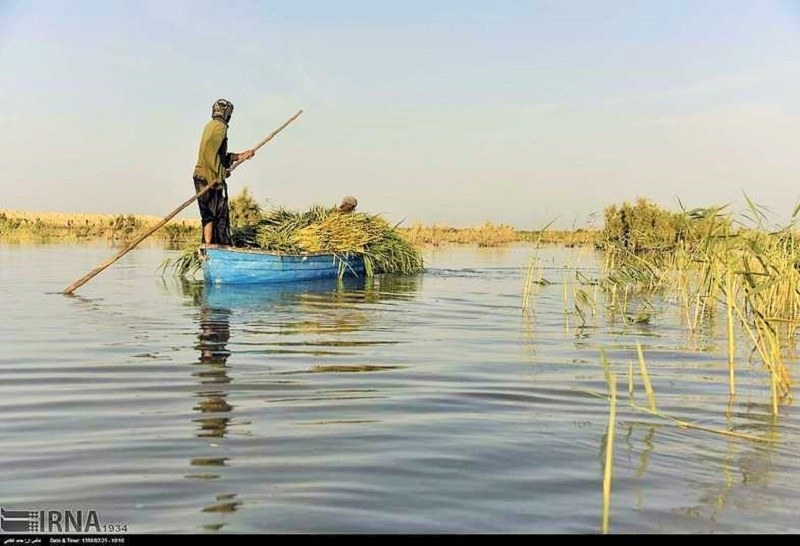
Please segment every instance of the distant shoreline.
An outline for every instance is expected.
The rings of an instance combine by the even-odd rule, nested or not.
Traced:
[[[113,240],[124,240],[129,239],[151,228],[164,218],[142,215],[45,212],[0,209],[0,240],[10,241],[27,240],[48,242],[55,240],[78,241],[102,238]],[[188,240],[193,237],[200,237],[200,222],[196,219],[173,219],[154,234],[155,237],[174,243]]]
[[[112,240],[123,240],[130,239],[151,228],[164,218],[155,216],[140,215],[50,212],[0,209],[0,241],[30,240],[35,241],[80,241],[101,238]],[[444,244],[459,243],[490,247],[513,242],[540,242],[544,244],[591,245],[600,241],[600,231],[587,229],[538,231],[532,230],[519,230],[509,225],[486,221],[481,226],[462,228],[440,224],[426,225],[415,223],[408,227],[398,227],[399,231],[414,244],[438,246]],[[199,238],[200,234],[200,221],[196,219],[173,219],[155,233],[154,237],[175,244]]]
[[[34,221],[38,218],[47,223],[60,224],[66,225],[69,221],[76,222],[86,222],[84,221],[99,223],[111,221],[119,217],[133,217],[145,223],[152,225],[163,219],[163,217],[146,215],[120,214],[82,213],[46,211],[30,211],[10,209],[0,209],[0,217],[4,216],[9,219],[25,219],[29,221]],[[168,223],[173,223],[200,226],[200,221],[196,219],[173,219]]]

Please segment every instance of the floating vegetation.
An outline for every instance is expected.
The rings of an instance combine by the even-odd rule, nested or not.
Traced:
[[[401,366],[381,365],[370,365],[366,364],[364,365],[314,365],[309,372],[314,373],[353,373],[364,372],[383,371],[402,368]]]
[[[186,245],[179,256],[173,260],[166,257],[157,269],[164,275],[170,268],[176,276],[183,278],[190,277],[200,269],[202,265],[202,259],[200,253],[200,241],[196,240]]]

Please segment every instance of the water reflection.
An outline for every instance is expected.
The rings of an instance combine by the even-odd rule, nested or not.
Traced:
[[[197,436],[203,438],[222,438],[227,434],[231,419],[227,414],[233,410],[233,406],[228,403],[228,385],[231,381],[228,372],[228,358],[232,355],[227,346],[230,340],[230,318],[233,312],[226,307],[210,305],[205,296],[203,284],[181,280],[181,291],[198,310],[198,332],[195,347],[199,353],[192,374],[198,381],[195,396],[199,399],[192,409],[202,414],[193,421],[197,424]]]
[[[231,335],[230,320],[233,312],[225,307],[210,305],[205,297],[203,284],[184,281],[181,285],[182,291],[192,304],[198,307],[198,332],[195,347],[198,352],[198,358],[193,364],[192,376],[196,379],[197,385],[194,394],[196,401],[192,408],[199,415],[192,419],[196,437],[209,440],[210,448],[217,449],[219,441],[227,436],[231,425],[234,405],[229,402],[229,386],[232,380],[228,373],[228,360],[232,353],[228,347]],[[234,493],[217,493],[212,502],[201,509],[203,513],[215,515],[214,521],[203,525],[203,529],[214,531],[222,529],[228,523],[222,518],[236,510],[240,503]],[[186,478],[204,480],[219,480],[230,458],[222,456],[191,457],[190,464],[193,470]]]
[[[194,305],[204,305],[218,309],[239,310],[266,310],[275,305],[332,304],[378,303],[384,301],[410,299],[421,290],[422,276],[381,275],[377,277],[365,278],[324,279],[292,283],[211,285],[205,286],[201,283],[184,282],[184,295],[189,295]]]
[[[421,288],[421,276],[384,276],[368,279],[336,279],[269,285],[208,285],[196,282],[181,282],[181,291],[188,305],[196,308],[198,329],[196,339],[197,360],[193,364],[192,375],[195,381],[192,423],[197,437],[206,440],[212,450],[189,460],[193,471],[185,477],[224,484],[225,471],[233,458],[228,444],[223,443],[232,431],[242,434],[241,425],[250,424],[236,416],[236,404],[230,397],[232,387],[237,381],[230,360],[238,355],[232,348],[232,337],[240,336],[236,342],[241,360],[255,353],[273,355],[287,353],[318,356],[334,355],[361,345],[395,343],[397,341],[351,339],[341,334],[378,329],[375,304],[412,298]],[[315,363],[302,369],[272,371],[274,375],[292,375],[365,372],[387,372],[401,367],[396,365],[337,363],[330,365]],[[237,511],[241,504],[234,493],[214,491],[214,501],[201,508],[203,513],[222,519]],[[352,399],[365,396],[363,389],[339,388],[329,392],[298,390],[300,397]],[[372,419],[349,418],[345,419],[327,419],[326,423],[372,422]],[[208,530],[220,530],[226,525],[225,521],[215,519],[203,527]],[[225,456],[214,456],[217,450],[225,450]],[[328,339],[316,338],[318,333],[324,333]]]
[[[779,420],[768,414],[768,408],[764,408],[763,423],[753,423],[759,416],[747,415],[750,431],[763,438],[763,443],[729,436],[724,437],[724,448],[718,441],[721,436],[701,431],[689,431],[679,429],[685,448],[692,452],[703,453],[693,464],[702,464],[707,460],[714,471],[705,474],[682,467],[678,468],[668,463],[672,443],[669,432],[658,442],[656,434],[663,426],[649,423],[633,422],[627,424],[627,432],[624,437],[631,477],[635,484],[633,492],[635,509],[640,512],[645,509],[646,499],[653,496],[651,492],[653,477],[648,475],[652,457],[658,453],[659,459],[655,473],[669,472],[673,475],[685,472],[692,484],[698,488],[696,500],[688,505],[680,505],[675,508],[676,512],[688,516],[700,524],[699,529],[716,529],[718,524],[727,525],[730,515],[725,512],[746,507],[754,513],[765,508],[763,496],[753,493],[753,485],[764,491],[774,486],[772,476],[775,470],[775,459],[781,444],[781,428]],[[735,430],[733,415],[728,416],[728,430]],[[604,449],[605,437],[599,448]]]
[[[643,445],[638,455],[638,461],[635,465],[635,469],[633,477],[636,483],[635,492],[635,507],[638,511],[643,509],[647,484],[646,479],[651,457],[655,447],[656,425],[640,423],[629,423],[627,427],[627,431],[625,439],[629,457],[633,455],[638,451],[634,443],[634,435],[639,427],[643,427],[646,431],[641,441]]]
[[[763,422],[753,427],[759,430],[766,442],[749,442],[729,437],[721,463],[721,479],[703,485],[698,504],[683,509],[686,513],[707,518],[709,522],[715,522],[730,504],[731,499],[741,505],[747,505],[754,510],[763,508],[761,496],[752,494],[752,486],[756,486],[761,490],[766,490],[771,486],[775,455],[781,443],[780,422],[764,408]]]
[[[306,335],[333,335],[379,329],[375,322],[377,311],[372,305],[413,298],[421,289],[422,276],[404,276],[383,275],[371,278],[326,279],[306,282],[254,285],[210,285],[206,287],[202,299],[205,305],[218,309],[228,309],[240,314],[250,333],[256,332],[260,335],[259,350],[267,354],[309,352],[317,356],[341,354],[341,347],[359,343],[348,340],[332,339],[309,341]],[[287,341],[286,338],[301,339],[302,341]],[[273,335],[281,336],[277,341]]]
[[[199,312],[199,330],[197,348],[199,352],[198,368],[193,374],[198,380],[199,384],[196,393],[199,400],[193,409],[200,412],[202,416],[194,420],[198,425],[197,436],[202,437],[220,438],[226,435],[230,421],[229,414],[234,407],[227,401],[227,385],[231,380],[227,373],[227,361],[231,354],[227,347],[230,337],[230,310],[203,305]]]

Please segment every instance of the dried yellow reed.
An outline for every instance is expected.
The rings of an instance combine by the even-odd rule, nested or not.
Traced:
[[[734,363],[735,347],[733,321],[733,309],[735,306],[735,299],[733,275],[729,269],[726,274],[726,289],[725,287],[726,299],[727,333],[728,341],[728,356],[729,378],[729,392],[731,397],[734,397],[736,393],[735,386],[735,378]]]
[[[606,449],[603,482],[603,504],[601,530],[603,534],[607,534],[609,530],[609,523],[613,461],[617,398],[616,375],[612,373],[608,375],[609,403],[609,416],[606,440]]]
[[[640,371],[647,395],[650,407],[653,412],[657,412],[655,396],[643,354],[642,348],[640,343],[637,343],[637,349],[640,367]]]

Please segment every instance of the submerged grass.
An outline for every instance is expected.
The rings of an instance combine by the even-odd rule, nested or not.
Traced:
[[[181,278],[192,277],[202,266],[202,258],[200,254],[200,241],[196,240],[187,244],[183,249],[180,255],[172,261],[170,258],[165,258],[157,269],[164,275],[171,270],[174,275]]]

